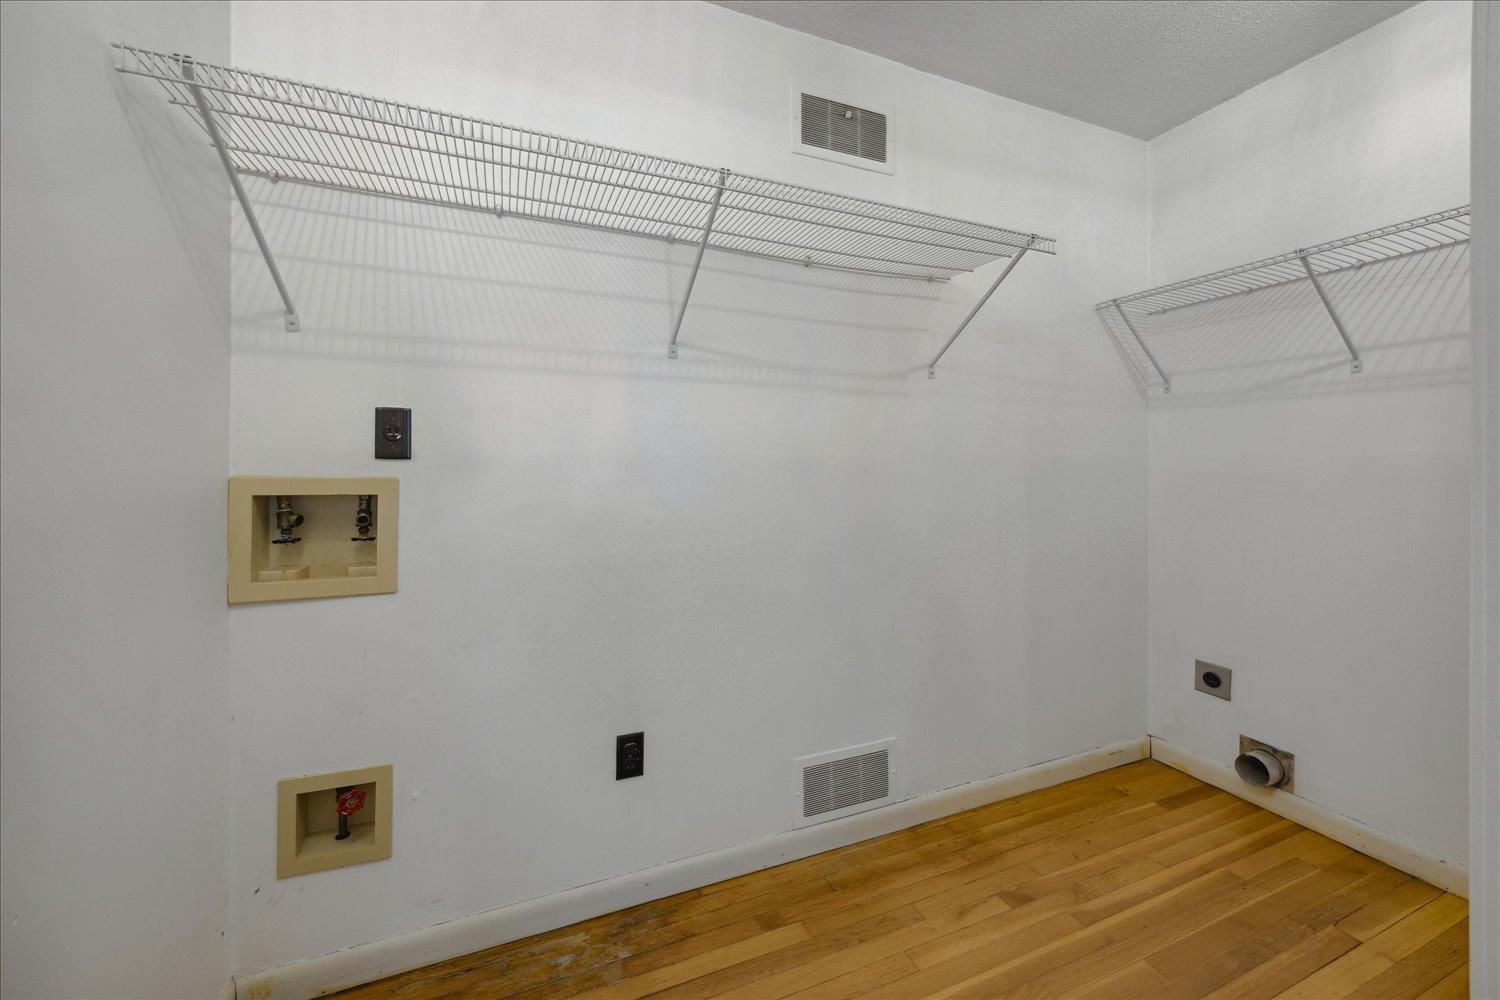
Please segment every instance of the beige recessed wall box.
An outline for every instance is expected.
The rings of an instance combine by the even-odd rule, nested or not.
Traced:
[[[282,477],[236,476],[229,479],[227,600],[230,604],[390,593],[397,591],[398,480],[392,477]]]
[[[389,858],[392,854],[392,765],[379,766],[282,780],[278,783],[277,878],[285,878],[328,869]]]

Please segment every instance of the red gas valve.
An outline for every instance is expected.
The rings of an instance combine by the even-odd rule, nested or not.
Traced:
[[[347,817],[363,809],[366,801],[366,793],[358,787],[352,787],[340,794],[337,799],[336,810],[340,816]]]

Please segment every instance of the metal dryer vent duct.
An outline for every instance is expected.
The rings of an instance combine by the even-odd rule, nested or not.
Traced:
[[[1254,749],[1239,755],[1235,761],[1235,769],[1238,775],[1249,784],[1258,787],[1277,787],[1285,781],[1285,772],[1279,760],[1269,752],[1259,749]]]
[[[1238,755],[1234,762],[1235,771],[1246,783],[1259,788],[1280,788],[1292,792],[1295,756],[1269,744],[1241,735]]]

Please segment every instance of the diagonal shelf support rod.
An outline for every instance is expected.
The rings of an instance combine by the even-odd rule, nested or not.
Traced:
[[[669,345],[668,357],[675,360],[678,356],[677,342],[679,334],[708,242],[712,233],[715,220],[727,182],[729,171],[725,169],[720,169],[717,183],[699,242],[692,270],[689,276],[682,302],[677,315]]]
[[[1310,263],[1308,253],[1302,252],[1297,255],[1312,285],[1334,325],[1351,357],[1350,369],[1352,373],[1362,373],[1362,360],[1331,300]]]
[[[935,379],[935,366],[983,307],[999,286],[1016,266],[1027,251],[1025,248],[1020,248],[1003,270],[942,347],[931,360],[928,366],[928,379]]]
[[[1171,391],[1170,379],[1167,374],[1124,311],[1118,299],[1114,300],[1112,304],[1119,316],[1163,381],[1163,393],[1168,395]]]
[[[196,81],[194,63],[190,56],[181,58],[182,78],[193,97],[202,120],[244,214],[284,305],[285,329],[290,332],[300,332],[300,317],[255,214],[206,99]]]

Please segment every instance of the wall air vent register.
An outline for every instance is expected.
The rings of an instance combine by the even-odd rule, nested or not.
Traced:
[[[847,816],[895,801],[895,739],[886,740],[798,758],[794,761],[799,785],[799,804],[795,825],[801,827]]]
[[[793,86],[792,91],[792,150],[797,153],[867,170],[893,174],[891,155],[888,112],[867,106],[870,102],[851,103],[851,99],[820,88]]]

